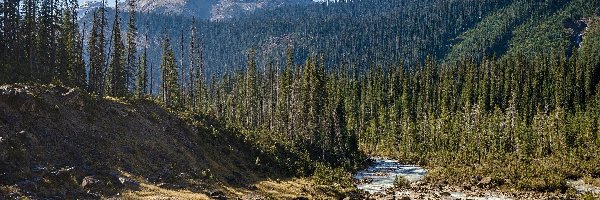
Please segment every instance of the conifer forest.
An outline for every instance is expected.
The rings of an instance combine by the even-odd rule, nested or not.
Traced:
[[[0,4],[0,185],[0,199],[101,199],[114,197],[128,199],[164,198],[169,199],[299,199],[381,199],[406,197],[410,199],[462,199],[453,192],[465,193],[467,199],[488,192],[501,199],[600,199],[600,0],[351,0],[341,1],[267,0],[263,1],[215,0],[211,3],[191,0],[163,1],[164,7],[151,8],[152,0],[103,1],[89,8],[77,0],[2,0]],[[354,174],[378,163],[382,159],[427,170],[418,181],[398,175],[386,191],[372,192],[359,186],[376,183],[378,179],[361,180]],[[211,13],[227,9],[237,14],[217,19],[179,14],[178,9],[194,12],[194,7],[177,7],[177,5],[213,6]],[[235,6],[247,11],[236,13]]]

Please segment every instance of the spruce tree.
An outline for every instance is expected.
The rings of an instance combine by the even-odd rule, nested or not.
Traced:
[[[190,59],[189,76],[190,82],[189,91],[191,99],[191,104],[193,109],[202,112],[208,111],[202,109],[208,107],[207,96],[204,69],[203,50],[202,45],[202,39],[198,37],[198,32],[196,26],[196,22],[195,18],[192,18],[191,33],[189,52]]]
[[[37,66],[36,62],[37,58],[36,49],[36,40],[37,20],[37,13],[38,7],[37,0],[27,0],[23,3],[23,7],[24,15],[23,22],[21,23],[22,41],[21,45],[22,45],[24,52],[24,58],[27,62],[26,66],[22,66],[27,72],[23,75],[28,79],[34,81],[38,79],[35,73],[37,70]]]
[[[291,110],[289,108],[291,104],[292,78],[292,71],[294,67],[293,61],[294,57],[292,48],[293,47],[289,46],[286,51],[286,63],[283,70],[280,75],[279,85],[278,95],[277,99],[278,99],[276,110],[276,117],[279,121],[279,132],[286,133],[289,138],[290,114]]]
[[[147,69],[148,61],[147,45],[148,41],[147,38],[147,34],[145,37],[145,44],[142,56],[139,60],[139,63],[137,64],[136,75],[136,90],[135,88],[136,94],[134,95],[138,98],[142,98],[141,97],[149,94],[148,91],[148,78]]]
[[[20,17],[19,8],[20,0],[5,0],[3,6],[3,19],[2,30],[4,38],[3,44],[5,49],[2,55],[3,59],[4,68],[4,73],[1,75],[6,82],[15,82],[23,79],[23,74],[21,74],[21,70],[19,68],[20,44],[20,35],[19,27]]]
[[[137,85],[134,78],[136,78],[135,74],[140,74],[141,72],[135,72],[139,69],[137,65],[141,63],[137,59],[137,48],[138,48],[136,40],[138,35],[138,32],[136,24],[136,0],[127,0],[128,8],[128,16],[129,16],[127,33],[126,38],[127,42],[127,46],[126,53],[127,51],[125,74],[126,72],[126,86],[129,90],[129,88],[133,88]]]
[[[75,0],[64,1],[65,7],[63,10],[61,28],[61,34],[59,38],[60,42],[60,48],[61,54],[59,54],[60,61],[59,62],[59,70],[57,74],[60,80],[65,84],[74,87],[85,87],[85,71],[82,52],[81,49],[81,37],[76,19],[76,15],[77,1]]]
[[[246,116],[247,117],[246,122],[246,128],[256,128],[258,121],[258,101],[257,72],[257,64],[255,58],[255,49],[249,49],[247,57],[246,74],[246,78],[245,87],[246,85],[245,94],[245,110],[247,111]]]
[[[40,12],[38,22],[39,26],[38,27],[37,54],[39,57],[38,65],[40,66],[39,72],[39,76],[42,82],[47,83],[53,80],[59,80],[60,73],[62,66],[57,62],[61,59],[57,59],[59,52],[63,50],[58,48],[58,43],[57,34],[60,33],[58,25],[59,25],[59,16],[60,12],[57,0],[43,0],[40,6]]]
[[[179,102],[180,94],[178,77],[177,72],[178,71],[174,52],[171,46],[169,37],[165,28],[164,35],[162,41],[163,52],[161,64],[160,68],[162,75],[162,80],[161,91],[162,99],[166,106],[170,108],[179,108]]]
[[[88,92],[97,94],[101,96],[104,94],[105,66],[105,32],[104,30],[106,25],[105,22],[105,13],[104,2],[102,2],[102,7],[94,11],[93,18],[93,23],[89,40],[88,41],[89,69]]]
[[[113,24],[112,35],[112,43],[113,45],[111,57],[111,61],[108,69],[107,76],[108,79],[106,88],[107,90],[107,94],[116,97],[125,97],[127,94],[127,73],[125,67],[125,56],[124,58],[125,49],[122,38],[120,27],[120,19],[118,5],[118,1],[114,1],[117,6],[115,6],[115,20]]]
[[[195,18],[192,18],[190,36],[189,57],[188,77],[189,79],[188,90],[188,95],[190,99],[189,103],[189,107],[193,110],[197,109],[196,105],[197,105],[195,84],[196,82],[196,73],[197,69],[196,64],[196,59],[194,56],[196,48],[196,29]]]

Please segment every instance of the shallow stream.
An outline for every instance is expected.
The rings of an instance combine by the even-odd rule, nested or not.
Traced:
[[[372,194],[377,193],[384,192],[385,190],[394,186],[394,181],[397,176],[402,176],[412,182],[420,180],[425,176],[426,170],[421,167],[412,165],[401,165],[398,161],[394,160],[375,157],[376,158],[371,158],[375,161],[367,169],[360,171],[353,175],[353,178],[357,180],[357,188],[368,192]]]

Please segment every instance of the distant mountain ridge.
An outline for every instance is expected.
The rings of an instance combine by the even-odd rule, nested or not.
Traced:
[[[218,21],[236,17],[251,13],[260,9],[266,9],[292,5],[305,5],[315,2],[311,0],[159,0],[138,0],[137,5],[138,11],[144,13],[149,13],[167,15],[176,15],[189,17],[193,17],[201,19],[209,19],[212,21]],[[90,10],[101,6],[101,3],[97,1],[89,1],[84,3],[80,6],[79,13],[80,17]],[[120,7],[125,9],[125,6]]]
[[[77,10],[77,15],[79,19],[83,17],[91,11],[102,6],[102,3],[98,1],[87,1],[83,3],[82,3]]]
[[[170,15],[181,15],[200,18],[207,19],[211,18],[211,11],[213,6],[217,4],[220,0],[165,0],[161,1],[151,0],[142,0],[137,2],[138,10],[145,13],[152,13]]]
[[[221,20],[236,17],[245,14],[254,12],[255,10],[262,9],[274,8],[283,6],[298,5],[303,5],[311,3],[315,3],[310,0],[221,0],[211,8],[211,20]]]

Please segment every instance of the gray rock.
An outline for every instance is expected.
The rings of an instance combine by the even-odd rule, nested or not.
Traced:
[[[452,195],[448,192],[443,192],[439,194],[442,196],[447,196],[445,197],[450,196]]]
[[[485,177],[481,179],[478,184],[480,186],[488,186],[490,185],[492,181],[491,177]]]
[[[140,188],[140,183],[136,181],[126,177],[119,177],[119,181],[125,189],[132,190],[139,190]]]
[[[102,181],[93,176],[87,176],[82,179],[81,187],[85,190],[92,190],[99,189],[102,185]]]
[[[246,188],[249,190],[253,191],[258,190],[258,189],[259,188],[254,185],[248,185]]]
[[[217,190],[209,192],[209,196],[214,199],[221,200],[226,200],[228,199],[223,191]]]

